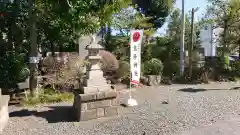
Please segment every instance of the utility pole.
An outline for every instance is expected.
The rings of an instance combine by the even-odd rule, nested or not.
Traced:
[[[189,79],[192,79],[192,54],[193,46],[194,42],[193,44],[194,40],[194,16],[195,10],[193,7],[192,9],[191,24],[191,39],[190,43],[188,47],[189,57]]]
[[[192,79],[192,67],[193,69],[192,64],[192,60],[193,62],[192,58],[192,54],[194,43],[194,21],[195,13],[198,9],[199,8],[194,9],[193,7],[192,9],[191,13],[192,11],[191,22],[191,39],[190,43],[188,47],[189,57],[189,79]]]
[[[184,75],[184,71],[185,65],[184,67],[185,63],[184,65],[185,51],[184,51],[185,35],[185,0],[182,0],[182,11],[181,22],[182,20],[181,24],[182,22],[181,27],[182,25],[181,30],[181,38],[180,53],[180,75],[182,76]]]
[[[37,38],[36,27],[36,23],[34,10],[35,4],[35,0],[29,0],[29,4],[30,6],[29,11],[29,15],[30,21],[29,19],[30,26],[29,24],[30,38],[31,45],[30,54],[29,62],[30,72],[29,84],[30,92],[31,96],[34,97],[36,96],[37,80],[37,73],[38,55]]]

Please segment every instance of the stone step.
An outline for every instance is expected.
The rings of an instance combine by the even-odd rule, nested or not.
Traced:
[[[104,91],[108,90],[112,90],[111,89],[110,85],[98,85],[100,86],[94,85],[96,86],[92,86],[84,87],[84,93],[92,93]]]

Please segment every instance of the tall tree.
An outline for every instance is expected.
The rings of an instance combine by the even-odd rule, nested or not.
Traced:
[[[232,19],[231,17],[233,23],[229,28],[229,35],[227,40],[229,41],[229,47],[231,48],[229,48],[231,52],[236,52],[238,48],[238,53],[240,58],[240,1],[236,0],[231,0],[231,5],[233,5],[232,9],[233,11],[234,13],[235,11],[235,15]]]
[[[133,0],[133,4],[136,4],[137,6],[138,11],[139,11],[145,15],[146,17],[150,17],[151,19],[150,18],[149,22],[153,23],[155,28],[159,28],[164,24],[165,20],[165,19],[169,14],[171,10],[172,9],[175,2],[175,0]]]
[[[169,21],[167,28],[167,33],[170,39],[171,39],[178,45],[180,44],[178,44],[179,42],[181,37],[180,36],[182,35],[178,34],[181,32],[181,16],[180,9],[174,9],[172,13],[170,14],[169,18],[168,22]],[[186,36],[185,41],[187,45],[188,45],[190,41],[190,35],[191,35],[190,33],[191,27],[190,14],[186,14],[185,27],[186,27],[185,29],[186,33],[185,31],[185,38]]]
[[[35,39],[37,35],[37,42],[34,48],[40,46],[44,48],[61,48],[65,46],[72,46],[76,40],[76,36],[91,34],[99,30],[100,26],[106,24],[110,19],[111,21],[112,14],[118,12],[123,8],[127,7],[130,1],[131,0],[113,0],[109,1],[99,0],[74,0],[70,1],[64,0],[35,0],[34,16],[34,20],[36,21],[35,29],[37,31]],[[6,63],[0,66],[0,72],[6,76],[10,75],[10,73],[14,73],[20,70],[15,70],[20,64],[22,67],[22,57],[18,56],[20,53],[29,54],[30,46],[29,25],[28,21],[29,21],[30,14],[28,12],[29,6],[30,6],[28,2],[24,0],[13,0],[12,2],[8,1],[0,1],[0,12],[5,14],[0,16],[0,32],[1,52],[0,57],[1,63]],[[14,75],[4,80],[11,80],[15,83],[19,81],[19,79],[14,79]],[[12,87],[12,86],[7,85],[11,82],[9,81],[0,80],[0,83]],[[28,61],[28,55],[25,56],[26,64]],[[8,51],[12,51],[11,55],[6,52]],[[12,59],[6,61],[6,57]],[[21,61],[21,64],[13,62],[17,62]],[[16,65],[14,69],[10,67]],[[11,72],[12,69],[15,72]],[[16,60],[19,58],[21,60]],[[50,50],[46,49],[45,51]]]
[[[238,22],[236,19],[238,18],[239,14],[240,7],[239,4],[240,1],[236,0],[209,0],[207,1],[211,4],[207,7],[207,10],[206,17],[212,20],[218,28],[223,28],[222,39],[222,57],[225,58],[225,56],[229,54],[230,52],[229,47],[230,49],[230,43],[229,45],[228,41],[230,34],[230,28]]]

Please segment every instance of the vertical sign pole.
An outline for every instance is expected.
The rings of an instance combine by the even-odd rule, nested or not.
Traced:
[[[129,85],[130,83],[129,88],[129,99],[132,99],[132,85],[131,87],[132,83],[131,81],[132,75],[131,76],[132,73],[130,69],[130,80]]]
[[[143,34],[143,30],[131,30],[130,50],[130,83],[129,94],[129,98],[127,102],[127,106],[134,106],[138,105],[137,101],[132,97],[132,84],[137,85],[139,85],[140,81],[141,67],[141,46]]]

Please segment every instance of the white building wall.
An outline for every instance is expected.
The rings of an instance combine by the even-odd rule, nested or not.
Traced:
[[[216,56],[217,52],[217,48],[219,45],[219,37],[223,30],[222,28],[213,28],[213,26],[214,25],[210,24],[208,25],[207,25],[203,28],[200,30],[200,35],[201,45],[204,49],[204,55],[207,56]]]

